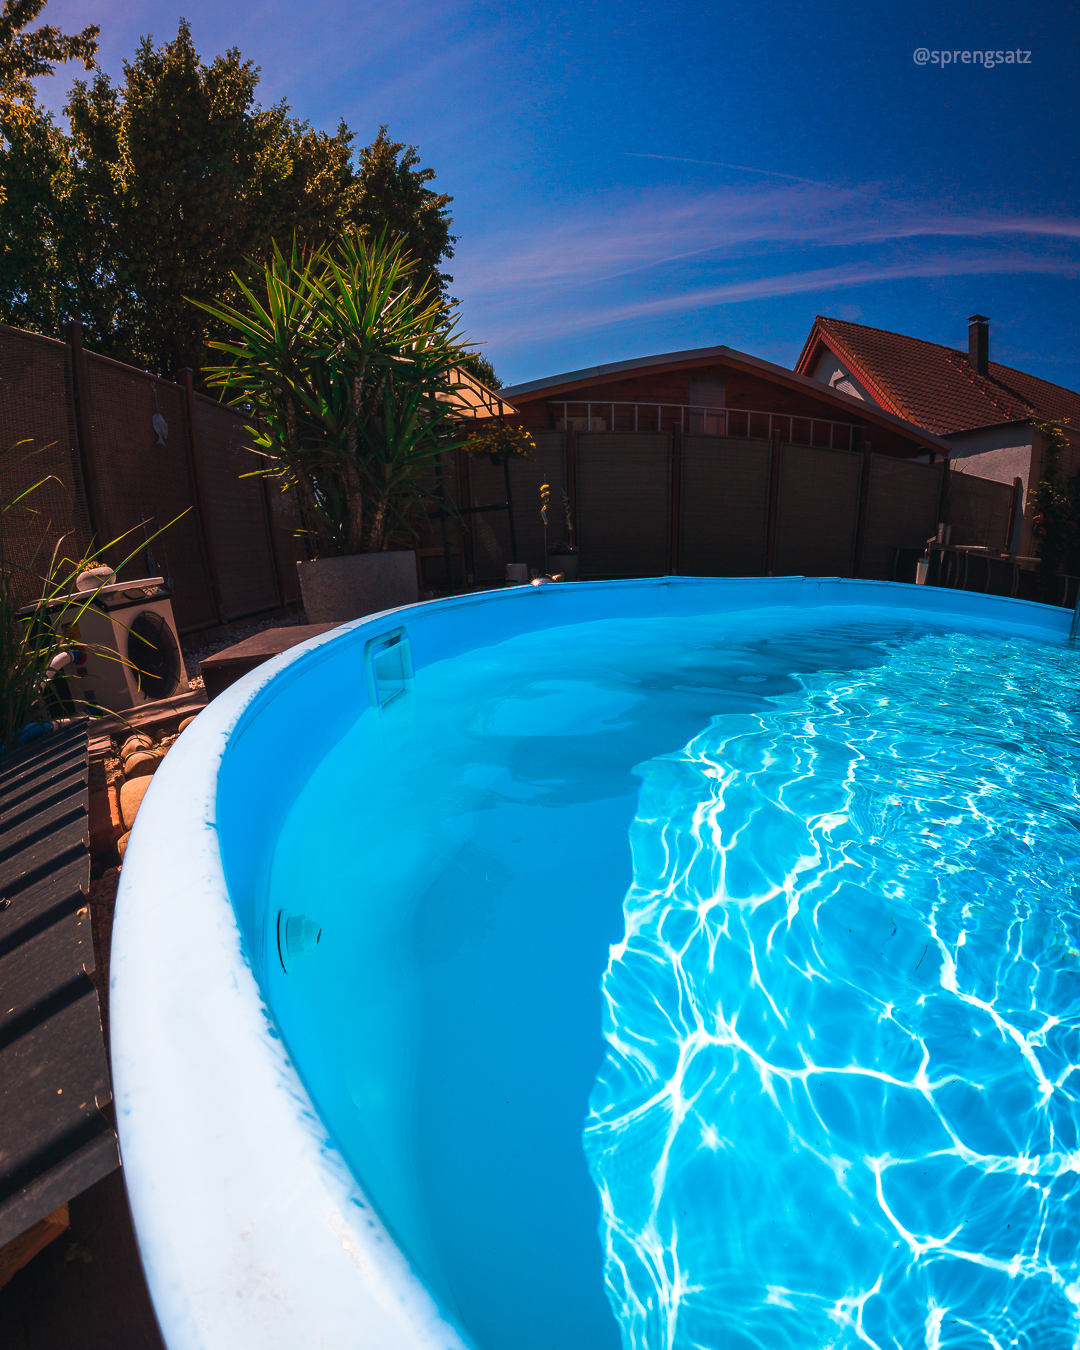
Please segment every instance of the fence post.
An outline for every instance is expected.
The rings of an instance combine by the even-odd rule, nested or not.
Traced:
[[[780,467],[781,431],[775,430],[772,436],[772,451],[770,473],[770,481],[765,565],[766,575],[773,576],[773,571],[777,526]]]
[[[464,588],[467,590],[470,583],[470,577],[475,584],[475,556],[471,525],[462,523],[462,551]],[[464,446],[459,448],[459,472],[461,505],[470,507],[474,504],[471,491],[471,482],[469,470],[469,456]]]
[[[99,532],[98,508],[100,501],[93,450],[93,441],[90,421],[88,369],[82,339],[82,324],[71,320],[65,327],[65,338],[69,349],[71,360],[76,436],[84,495],[92,538],[98,548],[102,542]]]
[[[871,446],[869,441],[862,440],[861,444],[862,450],[861,478],[852,574],[856,578],[861,577],[865,540],[871,470]]]
[[[948,454],[943,457],[941,484],[939,496],[937,520],[941,524],[951,525],[951,507],[949,487],[952,461]]]
[[[504,455],[503,460],[504,480],[510,545],[511,559],[513,563],[518,563],[516,533],[513,511],[510,472],[510,455]]]
[[[1022,478],[1016,476],[1013,481],[1013,495],[1011,503],[1006,535],[1005,552],[1015,555],[1017,551],[1014,545],[1014,537],[1016,521],[1020,508],[1020,504],[1023,488]]]
[[[186,368],[178,371],[185,394],[185,406],[188,429],[188,439],[195,490],[196,508],[203,551],[215,606],[221,623],[227,622],[222,602],[220,583],[210,534],[209,519],[206,503],[197,431],[195,395],[192,369]]]
[[[439,500],[439,520],[443,555],[446,590],[449,595],[454,593],[452,570],[452,559],[447,522],[446,501],[447,497],[445,472],[441,454],[435,461],[435,470],[438,482]],[[422,574],[419,554],[417,552],[417,564]]]
[[[564,416],[564,446],[566,487],[574,520],[577,521],[576,482],[576,449],[574,441],[574,434],[569,425],[570,418]]]
[[[682,431],[681,426],[672,430],[672,450],[670,472],[671,489],[670,538],[670,553],[669,566],[672,575],[678,575],[679,571],[678,563],[680,523],[681,465],[682,441]]]

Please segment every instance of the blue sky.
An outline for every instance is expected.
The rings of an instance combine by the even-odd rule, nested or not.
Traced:
[[[115,76],[143,33],[168,40],[184,13],[204,60],[234,44],[262,68],[261,100],[287,98],[295,114],[331,131],[342,116],[366,144],[384,121],[395,138],[417,144],[440,189],[452,193],[457,252],[449,267],[467,328],[508,384],[607,361],[721,343],[791,366],[817,312],[965,346],[968,313],[991,315],[991,357],[1080,390],[1080,118],[1075,71],[1080,63],[1080,26],[1073,6],[1008,3],[852,3],[652,4],[596,0],[528,6],[507,0],[377,0],[373,3],[189,0],[50,0],[42,18],[67,29],[100,23],[102,65]],[[915,49],[1030,52],[1024,64],[915,64]],[[42,88],[47,103],[59,109],[72,75],[66,70]]]

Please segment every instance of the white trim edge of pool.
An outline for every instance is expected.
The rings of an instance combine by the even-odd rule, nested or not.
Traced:
[[[473,593],[365,617],[307,642],[256,669],[211,702],[169,751],[143,801],[122,867],[111,954],[112,1069],[124,1172],[142,1258],[156,1313],[169,1350],[348,1350],[463,1350],[468,1338],[446,1320],[373,1210],[329,1137],[284,1049],[246,956],[225,881],[216,828],[217,779],[227,741],[250,704],[280,673],[319,647],[397,614],[422,623],[424,613],[468,604],[517,605],[561,593],[595,596],[597,614],[567,614],[568,623],[613,616],[611,601],[626,588],[712,587],[729,601],[716,609],[731,610],[738,579],[659,578]],[[938,620],[953,615],[1050,637],[1068,632],[1069,611],[996,597],[841,579],[747,578],[757,586],[808,587],[791,598],[816,609],[826,587],[842,602],[876,603],[869,591],[885,591],[900,610],[928,607]]]

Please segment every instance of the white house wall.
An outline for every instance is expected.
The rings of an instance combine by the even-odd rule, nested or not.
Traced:
[[[1026,496],[1029,484],[1033,438],[1030,424],[979,429],[971,432],[957,433],[946,438],[955,447],[951,456],[954,471],[970,473],[980,477],[1010,483],[1017,477],[1021,478]]]
[[[1017,476],[1021,479],[1023,511],[1018,514],[1012,546],[1017,552],[1030,548],[1030,529],[1028,495],[1031,484],[1033,432],[1029,423],[979,429],[946,437],[954,447],[951,456],[952,471],[1011,484]],[[1024,531],[1025,522],[1029,530]]]

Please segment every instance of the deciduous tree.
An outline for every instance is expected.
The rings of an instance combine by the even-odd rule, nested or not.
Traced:
[[[205,64],[195,50],[189,24],[182,20],[175,39],[161,47],[144,38],[118,85],[102,73],[74,85],[65,112],[71,124],[67,134],[40,108],[31,119],[0,123],[9,143],[0,152],[0,169],[10,197],[0,208],[0,321],[56,334],[67,317],[83,321],[89,347],[164,375],[186,366],[201,370],[210,338],[221,335],[212,318],[182,298],[231,305],[239,298],[232,276],[270,258],[274,240],[316,248],[351,232],[374,239],[384,230],[400,238],[417,261],[416,278],[430,278],[441,294],[450,280],[439,268],[452,254],[448,197],[431,189],[432,169],[420,168],[416,148],[391,141],[384,126],[372,145],[356,154],[353,134],[343,121],[332,136],[294,118],[285,102],[264,109],[257,103],[258,69],[233,49]]]
[[[30,32],[23,31],[39,16],[47,0],[5,0],[0,15],[0,122],[6,125],[27,124],[37,116],[32,79],[54,73],[55,65],[72,60],[82,60],[87,71],[93,68],[97,47],[98,25],[89,26],[77,35],[66,35],[53,25],[43,25]]]

